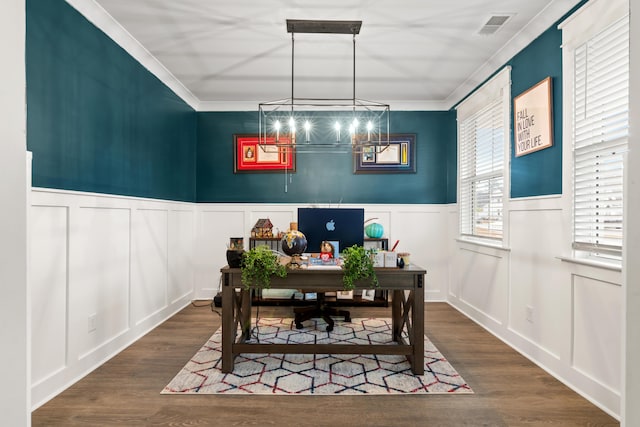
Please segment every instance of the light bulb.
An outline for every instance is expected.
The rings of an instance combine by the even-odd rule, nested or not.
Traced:
[[[274,122],[274,127],[276,131],[276,142],[279,141],[279,134],[281,125],[279,121],[280,120],[276,120],[275,124]]]
[[[304,125],[306,140],[308,143],[310,140],[310,132],[311,125],[309,121],[307,121],[309,120],[305,121]]]

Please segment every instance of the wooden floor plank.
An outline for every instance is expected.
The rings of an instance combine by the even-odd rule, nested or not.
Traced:
[[[201,307],[189,306],[55,398],[32,413],[33,426],[293,426],[619,426],[617,421],[568,388],[445,303],[427,303],[425,315],[426,333],[436,346],[473,388],[474,395],[358,396],[270,396],[160,395],[161,391],[220,325],[220,317],[206,305]],[[352,317],[390,317],[390,309],[371,307],[351,308]],[[260,307],[260,317],[292,316],[291,307]]]

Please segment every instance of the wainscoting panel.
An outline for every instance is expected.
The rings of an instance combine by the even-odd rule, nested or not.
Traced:
[[[166,209],[139,209],[136,213],[132,245],[132,251],[134,258],[133,263],[131,295],[132,307],[132,321],[136,324],[142,321],[148,316],[160,310],[167,305],[168,271],[168,213]]]
[[[510,213],[511,247],[511,265],[509,319],[509,326],[514,332],[531,341],[542,350],[557,358],[568,358],[571,344],[565,339],[571,334],[571,311],[566,308],[571,306],[571,285],[564,279],[566,275],[562,268],[562,262],[553,256],[563,245],[563,235],[556,230],[562,229],[562,210],[534,210],[532,211],[514,211]]]
[[[32,332],[32,404],[35,409],[110,358],[188,304],[193,298],[193,260],[195,212],[194,204],[57,190],[33,189],[31,194],[30,233],[30,261]]]
[[[33,206],[30,215],[31,235],[38,236],[38,244],[30,244],[30,260],[39,260],[39,268],[30,270],[32,317],[32,380],[34,384],[41,383],[54,373],[63,370],[67,363],[66,321],[67,315],[67,264],[68,208],[57,206]],[[47,357],[37,357],[45,353]]]
[[[572,365],[578,371],[606,387],[618,392],[622,389],[620,373],[622,333],[622,287],[616,284],[577,275],[573,275],[573,297],[574,301],[573,320],[574,327],[573,342]]]
[[[458,286],[460,295],[459,299],[470,308],[476,311],[479,316],[498,325],[506,324],[508,294],[507,290],[508,270],[508,252],[471,244],[462,244],[459,248],[456,258],[458,263]]]
[[[459,235],[459,217],[457,207],[457,205],[449,205],[446,214],[446,219],[448,234],[447,242],[448,244],[447,252],[449,281],[448,280],[449,285],[447,289],[447,300],[451,299],[458,300],[460,295],[460,285],[461,281],[458,277],[459,271],[459,265],[457,261],[457,255],[459,251],[459,244],[453,239]]]
[[[168,250],[169,272],[169,285],[168,294],[169,304],[173,304],[180,300],[193,293],[194,287],[194,269],[195,231],[196,223],[194,209],[188,210],[169,210],[169,228],[168,233],[169,243]]]
[[[220,289],[220,282],[221,278],[220,269],[226,265],[226,250],[228,246],[230,237],[245,237],[245,249],[248,249],[248,243],[247,228],[251,228],[254,224],[248,225],[248,221],[245,217],[246,211],[239,206],[229,206],[216,211],[217,205],[207,205],[204,209],[198,208],[198,228],[196,234],[196,270],[195,274],[196,286],[196,299],[211,299]]]
[[[446,292],[442,284],[448,282],[448,261],[447,257],[449,242],[445,225],[447,217],[442,208],[430,210],[420,210],[414,209],[410,211],[402,209],[394,212],[391,222],[393,237],[389,242],[390,248],[398,240],[397,252],[409,252],[412,262],[423,267],[428,271],[425,280],[425,299],[431,301],[446,300]]]
[[[69,318],[70,356],[82,359],[94,351],[100,346],[122,334],[129,328],[129,295],[131,210],[125,208],[83,207],[71,211],[72,231],[73,238],[70,242]]]

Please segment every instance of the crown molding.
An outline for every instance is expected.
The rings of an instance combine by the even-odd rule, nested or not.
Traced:
[[[90,22],[102,31],[170,89],[187,104],[196,110],[199,100],[185,86],[136,39],[117,22],[109,13],[93,0],[67,0],[65,1],[81,14]]]
[[[214,112],[237,111],[258,111],[258,105],[260,101],[242,101],[238,102],[224,101],[201,101],[193,108],[199,112]],[[383,101],[390,106],[391,111],[446,111],[451,108],[443,101],[409,101],[398,100],[394,101]]]
[[[576,5],[578,4],[580,0],[555,0],[551,2],[510,40],[461,85],[444,101],[444,104],[452,108],[470,94],[505,64],[544,32],[552,26]]]
[[[190,106],[197,111],[248,111],[257,110],[258,101],[201,101],[185,86],[107,12],[94,0],[65,0],[74,8],[139,62]],[[512,58],[556,22],[577,4],[580,0],[553,0],[503,47],[486,62],[461,85],[444,100],[438,101],[409,101],[403,100],[387,101],[392,110],[409,111],[446,111],[452,108],[471,93]]]

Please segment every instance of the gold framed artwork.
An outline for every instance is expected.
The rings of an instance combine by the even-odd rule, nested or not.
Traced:
[[[518,157],[553,146],[551,89],[552,83],[551,77],[547,77],[518,96],[514,98],[514,134],[515,156]]]

